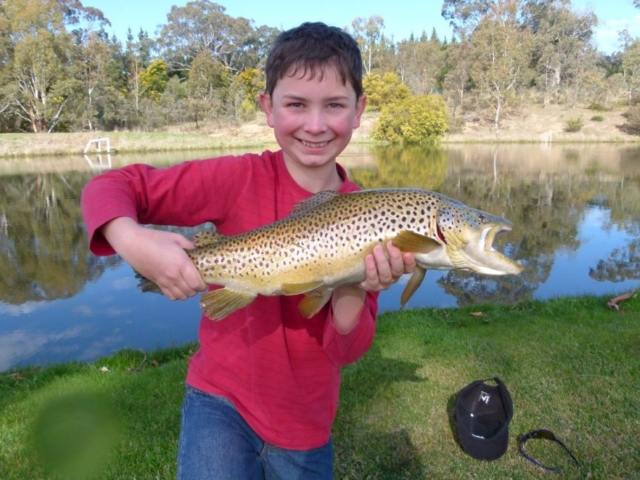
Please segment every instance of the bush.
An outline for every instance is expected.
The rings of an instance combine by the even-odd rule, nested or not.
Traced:
[[[412,96],[410,89],[405,85],[401,83],[400,77],[396,74],[391,72],[387,72],[382,76],[378,74],[374,73],[367,75],[363,80],[363,87],[367,97],[367,111],[379,111],[385,106]]]
[[[608,109],[604,106],[598,103],[594,103],[596,102],[592,103],[588,106],[588,109],[601,112],[607,111]]]
[[[377,125],[372,133],[373,138],[392,142],[421,143],[431,143],[449,129],[446,120],[447,115],[444,101],[440,95],[422,95],[404,98],[382,107]]]
[[[625,115],[627,121],[624,127],[625,130],[631,133],[637,134],[640,130],[640,107],[636,106],[629,108]]]
[[[240,106],[240,117],[245,121],[250,121],[254,119],[256,115],[256,111],[255,102],[246,97],[242,102]]]
[[[584,125],[583,122],[582,116],[578,117],[576,117],[568,119],[565,125],[565,131],[568,132],[577,132],[581,130]]]
[[[601,115],[596,115],[592,117],[591,116],[591,121],[601,122],[604,121],[604,117]]]

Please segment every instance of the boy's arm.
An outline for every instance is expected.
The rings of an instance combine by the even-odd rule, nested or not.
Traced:
[[[359,320],[361,311],[366,299],[366,292],[379,292],[387,289],[399,279],[404,273],[412,273],[415,269],[416,263],[412,254],[404,254],[390,242],[387,244],[388,258],[381,246],[376,246],[372,254],[365,257],[365,268],[366,276],[364,281],[358,286],[344,286],[335,289],[332,298],[333,322],[338,332],[342,334],[347,334],[355,327]]]
[[[366,279],[358,286],[345,286],[336,288],[332,297],[331,310],[325,331],[325,350],[335,363],[343,365],[353,362],[360,358],[369,348],[373,339],[375,331],[375,320],[377,312],[377,293],[388,288],[404,274],[413,272],[416,266],[415,257],[411,254],[404,254],[389,242],[387,247],[388,258],[381,246],[375,247],[373,253],[365,258],[366,270]]]
[[[193,243],[180,234],[147,228],[139,225],[134,219],[127,217],[118,217],[108,222],[100,229],[102,234],[116,252],[136,271],[159,286],[165,296],[172,300],[185,299],[207,289],[207,285],[203,280],[194,264],[184,251],[194,247]]]
[[[117,253],[138,272],[158,285],[169,299],[184,299],[207,288],[193,263],[185,253],[184,248],[193,248],[193,244],[183,236],[175,233],[147,228],[138,223],[172,224],[176,225],[193,224],[206,220],[201,213],[210,199],[196,195],[200,180],[204,173],[201,167],[209,163],[186,162],[163,170],[145,165],[133,165],[106,172],[90,180],[83,190],[82,209],[92,252],[98,255],[108,255]]]

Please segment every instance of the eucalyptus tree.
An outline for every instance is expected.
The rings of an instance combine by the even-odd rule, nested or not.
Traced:
[[[215,60],[221,63],[234,73],[249,67],[256,67],[277,30],[266,27],[254,29],[252,20],[240,17],[236,18],[225,14],[225,7],[207,0],[195,0],[189,2],[183,7],[173,6],[167,16],[167,23],[162,26],[158,40],[158,45],[162,54],[169,64],[171,70],[185,72],[189,70],[194,59],[203,51],[209,51]]]
[[[79,0],[41,0],[37,2],[25,0],[3,0],[0,12],[2,19],[0,26],[5,31],[1,38],[5,48],[2,67],[5,85],[3,89],[4,105],[11,104],[11,113],[15,118],[17,123],[22,123],[33,132],[52,132],[62,120],[67,101],[75,95],[72,66],[74,62],[77,34],[83,30],[79,27],[73,32],[68,31],[68,27],[77,27],[83,22],[107,23],[100,10],[92,8],[85,8]]]
[[[515,99],[519,88],[527,81],[529,74],[530,55],[532,44],[531,32],[522,25],[521,17],[523,0],[444,0],[442,10],[443,17],[448,20],[463,44],[467,43],[466,49],[459,51],[469,63],[463,67],[448,84],[457,87],[458,92],[463,92],[467,80],[466,75],[468,66],[469,78],[480,100],[490,105],[494,111],[494,126],[497,134],[500,127],[501,116],[507,103]]]
[[[74,64],[72,68],[75,94],[71,100],[73,107],[66,110],[65,120],[72,128],[94,130],[108,129],[126,120],[124,83],[122,78],[124,65],[121,60],[121,45],[116,41],[111,41],[103,28],[96,30],[89,29],[77,36],[77,45]]]
[[[230,82],[230,76],[228,70],[221,62],[216,59],[210,51],[206,50],[200,52],[192,62],[192,66],[189,72],[189,77],[187,82],[188,94],[187,107],[194,122],[198,127],[198,122],[213,113],[215,115],[222,111],[225,100],[225,92]]]
[[[446,61],[444,66],[442,80],[443,94],[451,106],[451,113],[455,118],[459,110],[463,108],[466,94],[471,88],[472,83],[470,74],[474,59],[473,48],[470,42],[464,41],[450,44],[446,49]]]
[[[585,81],[586,65],[593,67],[593,48],[590,44],[594,28],[597,24],[597,17],[592,13],[578,13],[572,10],[570,0],[529,0],[524,5],[523,11],[524,23],[534,34],[534,43],[532,63],[536,72],[536,85],[542,93],[543,104],[558,103],[567,97],[577,99],[580,87]],[[598,75],[595,70],[589,69],[589,73]]]
[[[423,37],[418,41],[405,40],[397,44],[396,63],[396,69],[402,81],[417,95],[423,94],[436,93],[439,74],[443,68],[445,63],[445,53],[440,42],[436,38],[433,33],[432,39],[427,39]]]
[[[505,106],[517,96],[517,89],[526,82],[528,77],[532,42],[532,36],[529,30],[522,27],[519,21],[519,0],[492,1],[492,7],[481,20],[469,38],[473,51],[473,61],[471,67],[471,75],[478,89],[482,99],[490,104],[494,111],[494,127],[497,134],[499,132],[501,117]]]
[[[5,120],[9,116],[4,112],[8,112],[11,107],[11,100],[7,90],[7,79],[11,56],[10,52],[11,44],[9,22],[4,11],[4,4],[0,2],[0,115],[0,132],[5,130],[9,127]]]
[[[621,66],[621,76],[624,83],[628,104],[631,105],[638,100],[637,96],[640,89],[640,39],[632,37],[626,29],[620,33],[620,38],[623,48],[620,54]]]
[[[353,20],[351,34],[359,44],[363,57],[363,67],[366,74],[370,74],[375,66],[379,63],[381,55],[384,49],[385,38],[383,32],[385,26],[383,17],[375,15],[366,19],[362,17],[358,17]]]
[[[153,46],[153,40],[149,38],[148,32],[142,29],[138,32],[137,39],[135,39],[130,29],[128,29],[125,51],[125,70],[127,90],[130,99],[131,109],[131,116],[135,118],[140,116],[142,108],[141,102],[144,96],[144,86],[142,82],[142,74],[151,62],[151,53]]]

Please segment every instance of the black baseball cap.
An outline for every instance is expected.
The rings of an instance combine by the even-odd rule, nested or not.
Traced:
[[[455,405],[455,416],[460,442],[465,451],[474,458],[486,460],[495,460],[501,457],[507,450],[509,438],[509,424],[513,415],[513,405],[509,392],[500,378],[494,376],[493,379],[476,380],[465,387],[457,393]],[[485,383],[492,380],[497,384],[493,385]]]

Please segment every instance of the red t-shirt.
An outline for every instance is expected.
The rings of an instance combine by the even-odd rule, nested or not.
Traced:
[[[262,439],[281,448],[308,449],[320,447],[328,442],[337,407],[341,367],[358,359],[368,350],[374,337],[377,308],[377,294],[369,292],[356,327],[346,335],[340,334],[333,325],[330,303],[311,319],[302,318],[298,310],[299,296],[258,297],[252,304],[216,323],[202,316],[199,329],[200,348],[190,361],[186,383],[205,392],[224,396],[233,402],[241,415]],[[282,151],[184,162],[164,169],[138,164],[106,172],[93,178],[83,190],[82,209],[92,252],[100,256],[116,253],[97,229],[116,217],[130,217],[142,224],[193,226],[212,221],[220,234],[233,235],[247,231],[287,216],[295,204],[312,195],[294,181],[285,167]],[[358,190],[357,186],[348,180],[345,172],[338,164],[337,169],[344,181],[340,193]]]

